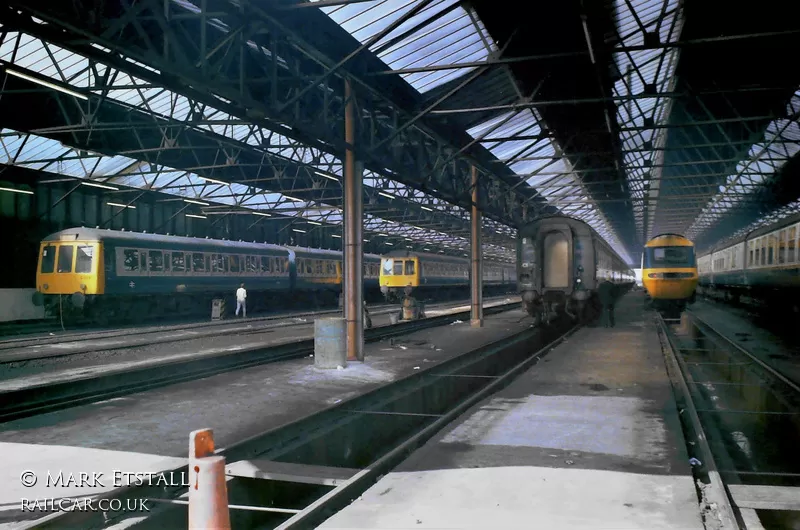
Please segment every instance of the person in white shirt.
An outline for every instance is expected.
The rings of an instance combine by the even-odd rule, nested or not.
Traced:
[[[244,283],[242,283],[236,292],[237,305],[235,315],[238,316],[241,307],[243,314],[243,318],[246,318],[246,304],[247,292],[244,287]]]

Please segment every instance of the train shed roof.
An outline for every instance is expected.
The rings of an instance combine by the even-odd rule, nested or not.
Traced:
[[[128,206],[141,193],[169,194],[186,203],[186,213],[211,223],[232,215],[250,215],[259,223],[272,216],[297,218],[298,230],[338,230],[341,220],[344,78],[353,85],[357,113],[356,152],[364,167],[366,233],[398,246],[463,254],[469,245],[470,168],[478,168],[487,253],[508,258],[516,228],[539,215],[558,212],[587,221],[630,264],[649,236],[664,231],[681,232],[705,246],[793,204],[799,195],[792,181],[799,144],[800,72],[787,66],[787,53],[800,45],[800,4],[765,0],[744,17],[717,1],[644,0],[568,1],[543,4],[533,26],[512,2],[439,0],[202,0],[145,0],[99,3],[87,1],[10,0],[0,12],[0,57],[6,73],[0,99],[2,162],[96,186]]]

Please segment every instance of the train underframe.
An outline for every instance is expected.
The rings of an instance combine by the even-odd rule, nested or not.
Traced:
[[[787,311],[796,315],[800,314],[800,300],[799,296],[800,288],[796,287],[787,287],[781,288],[754,286],[737,286],[706,284],[699,284],[697,290],[699,296],[737,306],[749,306],[764,311],[774,312],[783,316]]]
[[[669,317],[678,317],[682,312],[686,310],[687,306],[693,304],[696,300],[697,291],[695,291],[689,298],[677,299],[650,298],[649,303],[652,308],[664,314]]]
[[[586,290],[574,291],[571,296],[561,291],[547,291],[543,297],[532,291],[526,291],[522,293],[524,310],[534,319],[534,325],[548,325],[565,316],[577,322],[584,324],[591,322],[600,316],[602,309],[602,305],[595,291]],[[633,285],[623,286],[623,291],[627,292]]]
[[[48,316],[60,318],[72,322],[89,322],[101,325],[116,323],[138,323],[166,317],[210,317],[213,299],[224,300],[223,318],[232,317],[236,309],[235,295],[228,293],[205,293],[168,293],[132,295],[83,295],[79,293],[71,295],[46,295],[39,298]],[[302,309],[317,310],[338,308],[340,291],[333,289],[281,291],[259,291],[250,289],[247,294],[247,313],[252,314]],[[380,300],[380,292],[370,288],[366,293],[368,301]]]
[[[412,296],[419,300],[424,301],[429,303],[468,298],[470,295],[470,285],[464,286],[420,286],[412,288]],[[498,296],[513,293],[516,287],[516,284],[492,284],[494,285],[483,285],[483,297]],[[405,287],[392,287],[381,289],[385,301],[389,303],[398,303],[405,297]]]

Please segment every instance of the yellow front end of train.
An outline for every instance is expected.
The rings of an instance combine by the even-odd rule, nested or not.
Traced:
[[[387,299],[392,299],[402,297],[405,287],[410,286],[414,289],[420,285],[418,257],[383,257],[381,260],[379,283],[381,291]]]
[[[55,240],[41,242],[36,278],[37,297],[41,303],[54,299],[53,295],[63,295],[70,296],[70,304],[81,308],[87,296],[103,294],[105,288],[102,245],[99,241]]]
[[[652,238],[645,246],[642,258],[642,281],[650,297],[656,306],[671,306],[682,310],[687,303],[693,303],[698,282],[697,267],[694,244],[684,237],[676,234],[662,234]]]

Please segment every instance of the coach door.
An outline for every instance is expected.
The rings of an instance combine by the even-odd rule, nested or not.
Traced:
[[[546,234],[543,241],[543,287],[546,289],[567,289],[570,285],[570,239],[568,232],[560,231],[553,231]]]

